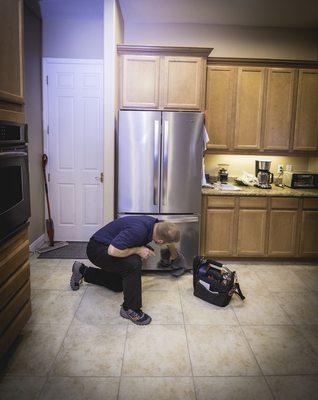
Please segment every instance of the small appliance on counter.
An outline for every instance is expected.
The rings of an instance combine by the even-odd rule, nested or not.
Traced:
[[[270,189],[271,187],[271,183],[273,183],[273,173],[270,172],[271,162],[272,161],[259,160],[255,160],[255,176],[257,177],[258,181],[257,187],[265,189]]]
[[[228,170],[229,164],[227,164],[221,163],[223,164],[218,164],[219,169],[218,172],[218,181],[221,183],[227,183],[228,181]]]
[[[288,187],[293,188],[318,188],[318,173],[307,172],[301,171],[284,171],[283,176],[283,184]]]

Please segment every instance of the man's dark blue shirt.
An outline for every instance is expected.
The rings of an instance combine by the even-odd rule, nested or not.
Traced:
[[[154,226],[154,224],[159,221],[155,218],[148,216],[128,216],[114,220],[106,225],[95,233],[92,237],[93,239],[106,245],[111,245],[118,249],[122,250],[133,247],[138,247],[143,246],[152,241]]]

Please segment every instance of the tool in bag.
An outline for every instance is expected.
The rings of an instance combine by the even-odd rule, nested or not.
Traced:
[[[227,306],[231,300],[233,294],[237,294],[242,300],[246,299],[241,290],[236,273],[215,260],[205,258],[200,256],[195,256],[193,263],[193,286],[194,290],[193,294],[197,297],[210,303],[222,307]]]

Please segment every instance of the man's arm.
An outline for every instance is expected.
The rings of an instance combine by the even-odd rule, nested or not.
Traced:
[[[108,253],[110,256],[117,257],[127,257],[131,255],[136,254],[140,256],[142,258],[146,259],[150,256],[154,255],[154,252],[152,251],[148,248],[144,246],[139,247],[135,247],[124,249],[122,250],[117,248],[110,244],[108,248]]]

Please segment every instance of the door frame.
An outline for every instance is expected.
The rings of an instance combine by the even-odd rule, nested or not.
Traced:
[[[49,102],[47,76],[48,78],[48,66],[51,64],[78,64],[99,65],[104,66],[103,59],[76,59],[60,58],[42,57],[42,101],[43,107],[42,111],[43,129],[43,153],[49,155],[49,145],[48,136],[49,134],[48,129],[48,125],[49,119],[48,114]],[[44,201],[45,217],[47,220],[48,216],[46,202],[46,196],[44,196]],[[50,158],[49,156],[46,170],[48,175],[50,172]],[[103,210],[102,213],[104,213],[104,209],[105,191],[103,190],[102,206]],[[102,129],[103,133],[103,140],[105,140],[105,136],[104,134],[105,130],[103,125]],[[48,180],[48,190],[50,193],[50,183]],[[103,156],[102,164],[104,170],[104,158]],[[45,228],[45,234],[47,240],[47,233]],[[103,99],[104,97],[104,88],[103,90]],[[104,74],[104,67],[103,72]]]

